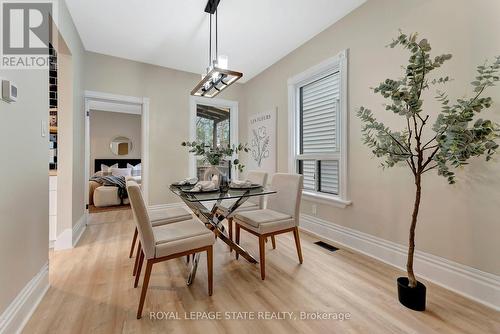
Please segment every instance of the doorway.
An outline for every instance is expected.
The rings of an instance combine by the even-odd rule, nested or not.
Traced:
[[[85,201],[86,213],[99,212],[127,208],[128,200],[121,195],[119,179],[115,184],[108,184],[117,178],[131,178],[140,183],[144,194],[144,199],[148,204],[149,192],[149,98],[125,96],[91,91],[85,91]]]

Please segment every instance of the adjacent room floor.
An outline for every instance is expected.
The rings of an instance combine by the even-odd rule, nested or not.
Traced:
[[[428,282],[428,310],[422,313],[408,310],[397,302],[395,278],[402,274],[398,270],[365,256],[343,249],[331,252],[314,244],[316,240],[302,233],[304,264],[299,265],[293,240],[290,236],[278,236],[276,251],[268,243],[267,258],[267,276],[265,281],[261,281],[258,267],[241,259],[237,261],[222,242],[216,242],[214,268],[214,295],[210,298],[207,293],[206,262],[203,254],[194,284],[190,288],[185,285],[188,268],[184,257],[154,266],[142,320],[135,319],[141,284],[138,289],[133,288],[132,271],[133,261],[128,255],[133,229],[133,222],[130,209],[92,214],[87,229],[77,247],[73,250],[53,252],[50,256],[50,288],[25,328],[24,333],[213,333],[335,333],[500,333],[500,316],[497,312]],[[222,311],[222,317],[245,316],[246,312],[293,312],[293,320],[187,320],[184,312]],[[350,320],[300,320],[300,312],[335,312],[350,313]],[[254,254],[258,254],[256,238],[242,231],[242,244]],[[179,320],[150,320],[150,312],[177,312]]]

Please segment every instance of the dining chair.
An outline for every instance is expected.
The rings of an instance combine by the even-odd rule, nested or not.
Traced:
[[[147,210],[153,227],[159,226],[185,220],[188,220],[192,218],[192,216],[188,211],[183,208],[164,208],[166,209],[154,210]],[[138,232],[137,227],[135,229],[129,254],[129,258],[132,258],[135,246],[137,239]],[[140,254],[140,250],[141,246],[139,241],[137,248],[135,263],[133,269],[133,276],[135,276],[138,264],[138,255]],[[136,182],[130,178],[126,184],[128,189],[129,182]],[[140,189],[142,190],[139,184]]]
[[[198,218],[193,217],[189,220],[153,227],[140,189],[137,183],[131,182],[127,187],[133,214],[138,230],[138,236],[142,246],[139,256],[139,261],[134,286],[137,287],[143,263],[146,259],[146,267],[137,314],[139,320],[142,316],[142,312],[152,270],[153,264],[184,256],[201,252],[207,252],[208,292],[211,297],[213,290],[213,245],[215,242],[214,234],[204,226]]]
[[[259,241],[260,265],[262,281],[265,279],[265,241],[267,237],[289,232],[293,232],[298,257],[301,265],[303,261],[298,227],[301,197],[303,185],[303,175],[291,174],[278,173],[273,176],[271,187],[277,194],[269,195],[266,209],[262,209],[237,213],[234,217],[236,238],[236,244],[240,243],[240,228],[258,237]]]
[[[241,206],[237,208],[231,216],[227,217],[229,237],[233,241],[233,218],[236,213],[246,211],[258,210],[264,208],[265,198],[264,196],[257,196],[253,197],[249,197]],[[265,186],[267,182],[268,173],[267,172],[252,170],[247,173],[247,179],[254,184]],[[273,240],[273,247],[275,247],[274,238]],[[232,252],[232,248],[230,248],[230,252]]]
[[[169,208],[150,210],[148,209],[149,216],[153,227],[159,226],[175,222],[191,219],[193,215],[183,208],[173,207],[175,208]],[[134,232],[132,243],[130,250],[129,258],[132,258],[133,254],[134,247],[137,239],[137,227]]]

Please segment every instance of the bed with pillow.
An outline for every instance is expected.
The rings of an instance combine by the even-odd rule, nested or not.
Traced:
[[[129,204],[128,198],[121,193],[125,190],[121,185],[128,180],[132,179],[140,184],[142,168],[140,159],[95,159],[94,164],[94,168],[95,172],[89,181],[89,205],[93,205],[97,207],[103,207]],[[105,178],[109,176],[118,177],[116,178]],[[112,182],[117,180],[116,184]]]

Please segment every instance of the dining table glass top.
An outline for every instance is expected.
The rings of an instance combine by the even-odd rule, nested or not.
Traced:
[[[201,192],[190,192],[191,186],[177,186],[171,185],[170,190],[175,194],[179,196],[184,200],[191,202],[217,201],[224,200],[237,199],[245,197],[249,197],[262,196],[276,193],[276,191],[268,188],[262,187],[247,189],[234,188],[220,189],[215,191]]]

